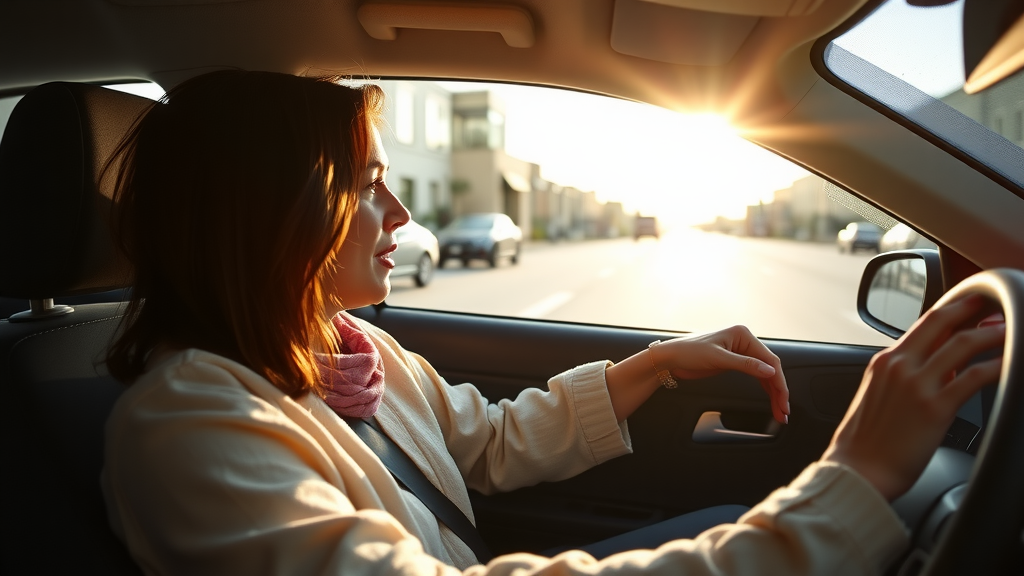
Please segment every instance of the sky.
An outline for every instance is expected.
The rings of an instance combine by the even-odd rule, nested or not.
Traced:
[[[450,91],[488,90],[497,94],[506,107],[506,150],[510,155],[540,165],[542,177],[555,183],[595,192],[600,201],[622,201],[627,211],[656,215],[686,223],[708,222],[718,215],[736,218],[744,216],[746,205],[771,200],[773,190],[787,187],[808,172],[740,138],[722,118],[710,114],[686,115],[645,104],[568,91],[515,85],[445,82],[441,84]]]

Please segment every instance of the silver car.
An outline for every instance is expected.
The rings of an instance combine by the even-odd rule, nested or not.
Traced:
[[[439,249],[438,240],[431,231],[411,219],[407,224],[398,229],[394,236],[398,247],[392,255],[395,262],[395,267],[391,272],[392,277],[412,276],[417,286],[424,287],[431,281],[439,260]]]
[[[880,240],[879,251],[884,252],[898,250],[923,248],[928,249],[936,249],[936,244],[905,224],[901,223],[897,223],[894,227],[885,233]]]

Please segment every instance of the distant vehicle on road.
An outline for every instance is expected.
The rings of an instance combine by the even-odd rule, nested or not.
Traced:
[[[899,223],[882,236],[879,245],[879,251],[884,252],[908,249],[937,249],[936,244],[932,242],[905,224]]]
[[[509,216],[502,213],[477,213],[458,217],[437,234],[440,245],[440,257],[439,266],[443,267],[447,260],[452,259],[462,260],[463,265],[468,265],[472,259],[485,259],[491,267],[496,267],[500,258],[508,257],[513,265],[518,263],[522,241],[522,232]]]
[[[837,238],[837,245],[840,253],[848,252],[853,253],[860,249],[861,250],[879,251],[879,244],[882,234],[882,229],[873,223],[861,221],[849,223],[845,229],[839,231]]]
[[[431,281],[440,256],[438,240],[430,230],[411,220],[395,232],[395,240],[398,246],[392,256],[395,262],[395,267],[391,272],[392,277],[412,276],[417,286],[424,287]]]
[[[634,239],[638,241],[641,236],[650,236],[657,239],[660,238],[660,228],[656,217],[650,216],[637,216],[634,225]]]

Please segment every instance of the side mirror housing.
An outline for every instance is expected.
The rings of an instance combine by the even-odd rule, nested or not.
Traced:
[[[938,250],[924,249],[885,252],[870,260],[863,273],[857,300],[858,313],[865,323],[882,333],[895,339],[903,335],[919,317],[939,299],[943,292],[943,284]]]

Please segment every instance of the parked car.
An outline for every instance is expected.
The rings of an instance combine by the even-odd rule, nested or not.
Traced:
[[[634,239],[637,240],[644,236],[649,236],[657,239],[660,238],[660,230],[657,218],[652,216],[636,216],[634,223]]]
[[[867,250],[875,252],[879,252],[879,244],[882,234],[881,228],[873,223],[861,221],[861,222],[850,222],[844,229],[839,231],[837,235],[837,245],[840,253],[848,252],[853,253],[859,250]]]
[[[945,275],[942,292],[982,269],[1024,268],[1024,155],[1020,135],[1022,73],[989,87],[963,84],[983,52],[963,59],[960,34],[1000,35],[999,19],[974,18],[940,29],[943,13],[965,9],[963,1],[835,0],[809,2],[586,0],[480,0],[429,5],[446,16],[422,9],[421,0],[263,0],[255,2],[152,0],[10,1],[0,3],[0,122],[19,97],[45,82],[106,83],[147,80],[167,88],[204,71],[227,67],[296,73],[335,72],[402,80],[471,79],[558,87],[678,110],[712,110],[728,116],[756,146],[794,162],[886,213],[911,221],[935,240]],[[4,469],[2,571],[9,576],[45,574],[141,574],[141,568],[111,532],[100,490],[105,417],[124,388],[99,363],[124,311],[116,302],[76,304],[72,313],[53,313],[52,299],[124,287],[129,274],[113,275],[85,249],[103,243],[102,227],[77,228],[78,215],[107,214],[107,197],[73,195],[92,186],[96,158],[79,153],[86,135],[111,145],[133,120],[122,115],[94,127],[86,121],[64,134],[38,133],[34,156],[23,141],[0,143],[0,296],[34,303],[34,322],[0,321],[0,396],[3,400]],[[572,478],[499,493],[471,493],[475,523],[494,552],[531,551],[595,541],[686,512],[726,503],[753,504],[794,478],[827,447],[879,345],[856,345],[810,335],[764,339],[781,361],[791,388],[791,424],[767,434],[764,393],[752,378],[731,371],[659,392],[627,420],[633,451]],[[910,532],[911,549],[894,554],[893,564],[864,569],[909,575],[938,559],[951,574],[1022,574],[1021,433],[1020,380],[1007,389],[980,393],[954,418],[945,444],[919,484],[933,493],[892,503]],[[630,324],[631,294],[595,304],[620,310],[622,321],[594,324],[383,305],[352,311],[425,358],[450,382],[468,382],[494,403],[544,385],[552,374],[599,358],[624,359],[656,340],[693,332],[693,323],[658,327]],[[832,282],[831,270],[804,262],[792,288],[781,289],[775,250],[798,243],[728,237],[731,246],[750,239],[765,255],[754,262],[713,259],[698,246],[684,254],[658,253],[669,273],[640,296],[670,308],[686,285],[706,285],[707,297],[732,291],[728,273],[739,269],[768,301],[737,301],[734,309],[778,311],[778,302],[797,303],[821,325],[851,323],[837,308],[853,300],[854,286],[821,313],[802,289],[815,281]],[[595,284],[614,284],[615,266],[626,267],[613,240],[589,278],[572,277],[573,288],[556,287],[557,265],[535,281],[563,303]],[[960,103],[1002,93],[999,126]],[[1016,348],[1005,355],[1004,375],[1019,375],[1024,354]],[[731,173],[747,170],[724,154],[722,185],[734,186]],[[693,434],[707,414],[718,414],[706,443]],[[654,159],[685,176],[690,157]],[[4,171],[29,161],[39,169],[21,180]],[[937,71],[954,79],[938,86],[924,85]],[[511,299],[497,286],[475,298]],[[641,188],[643,163],[627,163]],[[665,125],[663,141],[679,138],[675,125]],[[423,124],[410,125],[409,139],[420,141]],[[471,206],[471,188],[451,201]],[[78,150],[77,173],[62,168]],[[648,150],[655,142],[628,141],[630,148]],[[593,118],[597,130],[621,118]],[[1014,5],[971,0],[966,7]],[[938,458],[954,455],[956,474]],[[323,497],[315,481],[308,501]],[[251,466],[263,466],[263,454],[254,454]],[[166,541],[142,544],[166,551]],[[438,104],[433,119],[450,111]],[[543,135],[556,144],[564,134]]]
[[[439,243],[432,231],[411,220],[396,232],[395,239],[398,247],[392,257],[395,262],[395,267],[391,272],[392,277],[412,276],[417,286],[422,287],[426,286],[433,278],[435,269],[439,261]]]
[[[897,223],[894,227],[883,234],[879,243],[879,252],[886,252],[898,250],[915,249],[937,249],[936,244],[905,224],[901,223]]]
[[[522,231],[505,213],[475,213],[458,217],[439,232],[438,237],[440,245],[440,267],[450,260],[459,260],[467,266],[472,259],[485,259],[491,267],[496,267],[501,258],[508,257],[513,265],[519,262],[522,244]]]

